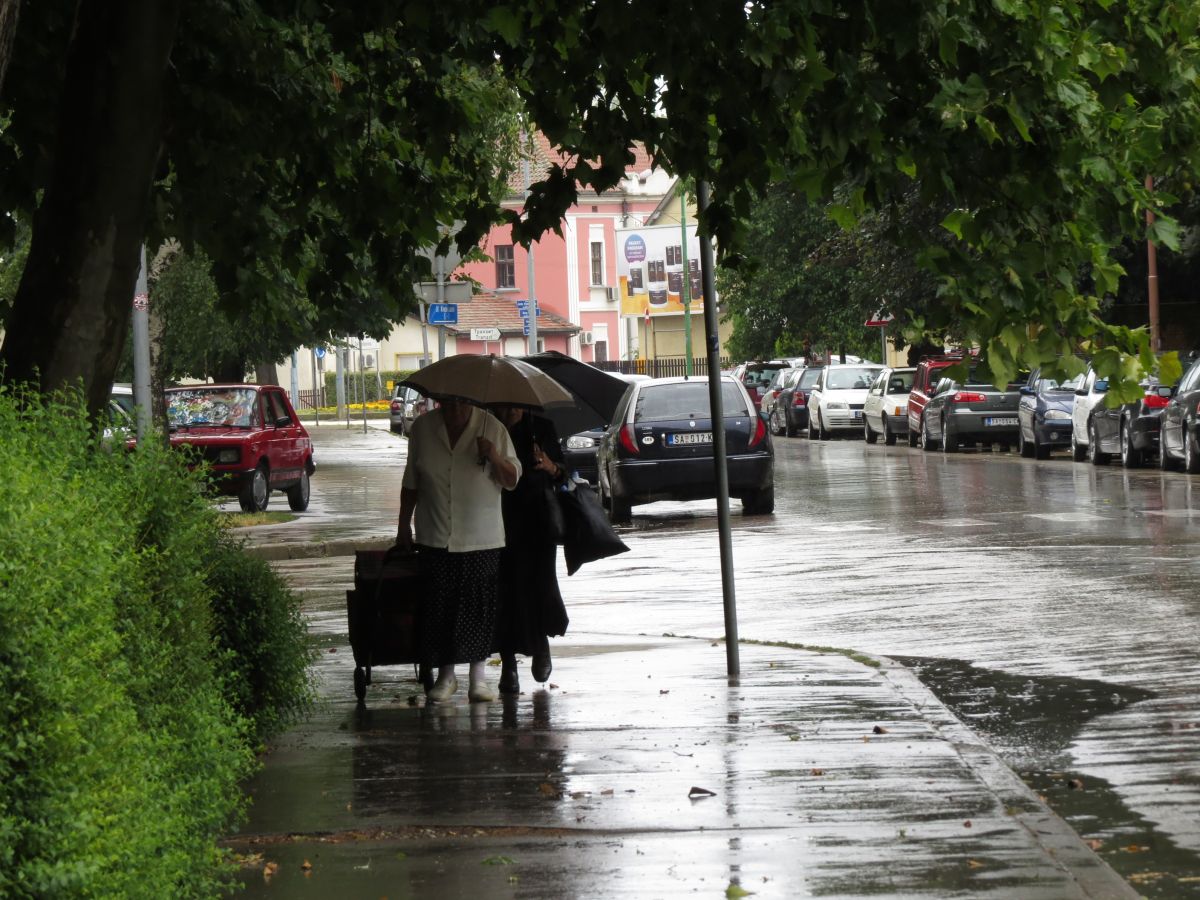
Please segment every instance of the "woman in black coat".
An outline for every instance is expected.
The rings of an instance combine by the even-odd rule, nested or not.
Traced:
[[[500,557],[500,603],[497,622],[497,643],[502,662],[499,690],[503,693],[519,693],[516,653],[532,657],[531,673],[537,682],[545,682],[553,669],[547,637],[565,634],[569,622],[557,580],[556,567],[557,539],[549,514],[548,502],[557,502],[550,493],[566,479],[567,472],[554,424],[521,408],[498,409],[497,415],[507,427],[524,472],[515,489],[504,494],[502,504],[506,541]]]

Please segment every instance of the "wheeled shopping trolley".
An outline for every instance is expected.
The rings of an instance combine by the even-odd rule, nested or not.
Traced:
[[[418,665],[418,618],[421,581],[415,554],[391,554],[387,551],[362,550],[355,553],[354,589],[347,591],[347,612],[349,636],[355,664],[354,687],[357,699],[364,700],[374,667],[404,664]],[[430,674],[418,671],[418,678],[423,682],[430,680]]]

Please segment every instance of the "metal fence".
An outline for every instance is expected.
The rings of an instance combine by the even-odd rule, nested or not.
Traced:
[[[299,392],[299,403],[302,408],[321,408],[326,406],[325,397],[325,392],[323,389],[315,390],[305,390],[301,389]]]
[[[687,374],[687,358],[683,356],[677,357],[658,357],[653,359],[615,360],[593,363],[594,366],[603,370],[625,374],[640,374],[652,377],[663,377],[682,376]],[[706,357],[692,359],[692,374],[696,376],[708,376],[708,361]],[[728,358],[721,358],[720,365],[723,370],[732,366]]]

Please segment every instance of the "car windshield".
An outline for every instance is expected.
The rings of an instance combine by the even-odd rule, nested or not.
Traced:
[[[833,390],[868,389],[879,372],[878,368],[839,367],[830,369],[826,383],[826,389]]]
[[[889,377],[887,387],[887,394],[896,394],[907,393],[911,391],[914,379],[915,372],[893,372]]]
[[[634,422],[640,422],[700,418],[710,418],[710,407],[707,381],[696,381],[646,386],[639,392],[635,407]],[[722,409],[726,416],[748,415],[744,398],[736,384],[722,382]]]
[[[1082,385],[1084,378],[1082,374],[1061,382],[1051,378],[1042,378],[1040,382],[1040,387],[1042,391],[1067,391],[1072,392]]]
[[[766,387],[771,383],[780,368],[760,368],[762,369],[747,370],[744,377],[744,384],[748,387]]]
[[[166,394],[168,423],[172,426],[192,426],[204,424],[240,427],[250,427],[262,424],[255,390],[244,388],[222,388],[198,387],[200,388],[171,391]]]

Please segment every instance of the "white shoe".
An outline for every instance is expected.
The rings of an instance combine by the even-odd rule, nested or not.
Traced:
[[[428,692],[428,699],[432,701],[438,702],[447,700],[456,692],[458,685],[456,676],[452,674],[444,679],[439,678]]]
[[[497,700],[497,693],[486,681],[471,681],[468,691],[468,697],[471,702],[491,702]]]

